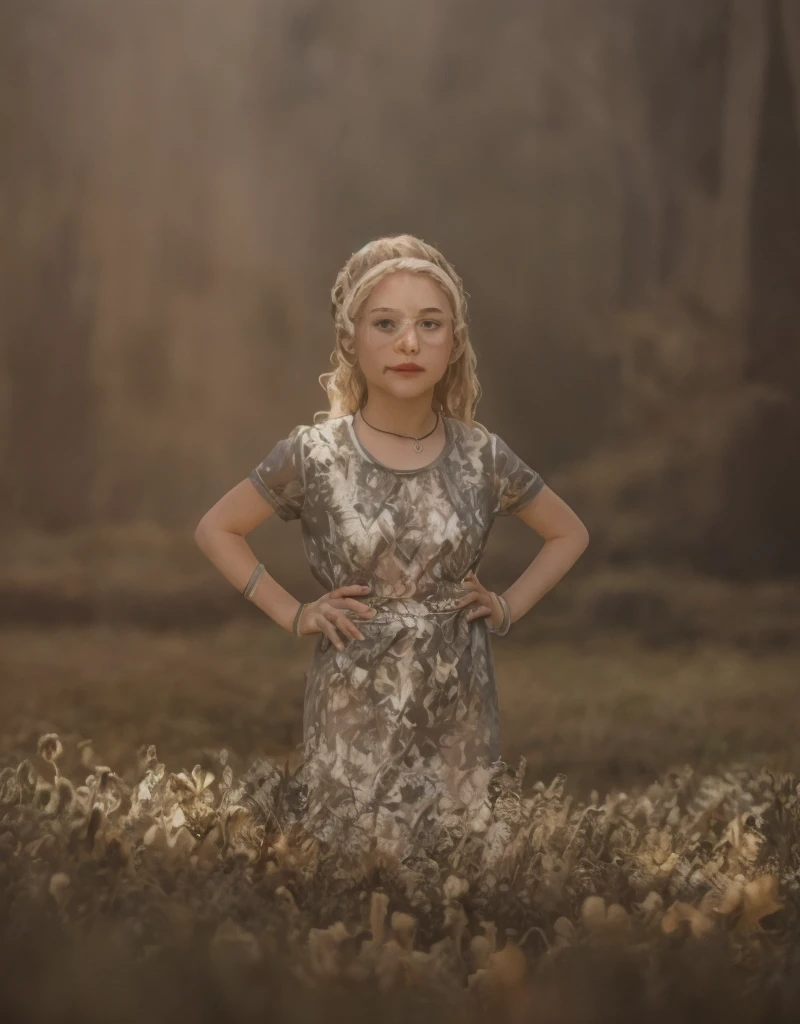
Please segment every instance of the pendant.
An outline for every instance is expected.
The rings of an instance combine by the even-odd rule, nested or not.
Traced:
[[[423,446],[421,444],[419,440],[416,440],[414,445],[414,449],[416,452],[420,452],[423,450]]]

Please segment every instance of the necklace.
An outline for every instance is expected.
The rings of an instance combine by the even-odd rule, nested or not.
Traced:
[[[375,427],[366,420],[363,415],[363,411],[359,409],[362,420],[373,429],[396,436],[415,440],[414,447],[415,452],[420,452],[424,449],[420,441],[429,436],[435,431],[438,426],[439,420],[439,415],[436,411],[436,422],[431,431],[419,437],[415,437],[412,435],[407,435],[385,430]]]

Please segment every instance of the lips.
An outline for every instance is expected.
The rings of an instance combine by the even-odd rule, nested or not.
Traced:
[[[424,372],[425,369],[415,364],[399,364],[389,369],[403,373],[413,373]]]

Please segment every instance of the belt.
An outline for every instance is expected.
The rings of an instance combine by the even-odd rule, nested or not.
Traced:
[[[352,618],[360,625],[391,619],[424,618],[461,611],[457,604],[466,592],[457,581],[444,581],[421,596],[415,592],[414,584],[401,581],[391,586],[374,586],[373,592],[357,599],[368,606],[375,609],[377,614],[371,619],[364,619],[357,612],[352,612]]]
[[[375,627],[379,629],[419,629],[421,620],[430,623],[439,622],[447,632],[459,632],[461,628],[458,618],[467,608],[457,606],[457,600],[464,592],[459,589],[458,596],[442,597],[429,597],[423,600],[392,597],[374,597],[358,598],[366,605],[375,609],[376,614],[370,618],[364,618],[358,612],[350,610],[346,612],[365,636],[369,636],[371,629]],[[318,639],[319,649],[324,653],[331,645],[331,639],[323,632]]]

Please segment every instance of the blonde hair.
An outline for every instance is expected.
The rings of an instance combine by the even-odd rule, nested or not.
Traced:
[[[343,338],[354,338],[354,322],[363,303],[375,284],[390,273],[405,270],[426,274],[442,287],[448,297],[453,315],[453,345],[458,354],[434,388],[434,400],[438,405],[440,414],[459,419],[470,425],[476,424],[474,413],[482,391],[475,370],[477,359],[469,338],[466,294],[460,276],[439,251],[413,235],[403,234],[373,240],[351,255],[339,272],[331,292],[331,312],[335,327],[335,345],[330,357],[334,370],[320,375],[319,382],[328,395],[331,409],[314,413],[314,423],[356,412],[367,398],[367,383],[356,361],[350,362],[342,346]]]

